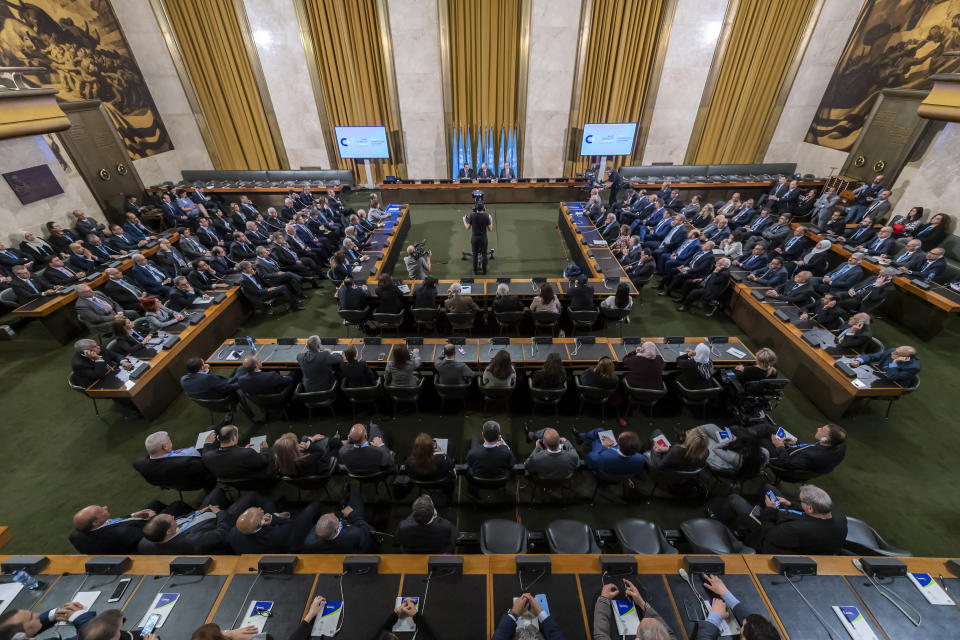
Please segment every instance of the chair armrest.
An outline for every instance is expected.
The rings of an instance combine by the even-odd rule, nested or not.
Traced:
[[[466,475],[468,470],[468,465],[465,463],[461,464],[455,464],[454,471],[456,475]]]

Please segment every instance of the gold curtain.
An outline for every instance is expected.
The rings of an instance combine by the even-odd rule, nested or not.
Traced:
[[[326,130],[332,136],[335,126],[386,126],[391,159],[371,159],[371,168],[375,182],[381,182],[386,175],[405,177],[399,115],[391,98],[388,73],[392,74],[380,35],[380,4],[375,0],[304,0],[308,25],[327,119]],[[335,145],[327,145],[333,152],[330,159],[332,165],[341,169],[352,169],[356,180],[367,182],[362,160],[339,158]]]
[[[510,129],[516,130],[518,159],[522,158],[522,126],[519,111],[519,84],[522,49],[523,5],[522,0],[444,0],[447,4],[449,35],[451,117],[451,127],[471,133],[472,151],[477,152],[477,128],[493,130],[494,144],[498,154],[502,130],[506,136]]]
[[[701,105],[685,160],[689,164],[761,163],[768,141],[767,128],[777,100],[801,43],[817,0],[793,0],[787,7],[782,0],[740,0],[736,9],[729,40],[721,61],[713,94],[708,105]]]
[[[285,168],[272,136],[262,99],[247,50],[233,0],[162,0],[165,10],[215,148],[211,152],[216,168],[227,170],[264,170]]]
[[[663,16],[666,0],[593,0],[590,20],[590,28],[585,58],[577,63],[584,69],[579,104],[570,119],[572,172],[581,172],[596,160],[579,156],[580,134],[585,123],[598,122],[639,122],[645,108],[652,108],[655,95],[648,93],[651,76],[654,72],[664,36]],[[611,159],[614,165],[622,165],[643,154],[639,144],[642,133],[639,127],[633,156],[618,156]]]

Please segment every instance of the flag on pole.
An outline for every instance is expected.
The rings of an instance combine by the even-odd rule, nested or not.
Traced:
[[[496,177],[496,171],[495,158],[496,160],[493,132],[493,128],[488,128],[486,133],[487,137],[487,147],[486,152],[487,164],[491,171],[493,171]]]
[[[517,141],[517,129],[511,129],[512,143],[510,146],[510,150],[511,166],[515,176],[519,176]]]
[[[458,153],[457,132],[454,128],[452,135],[452,144],[451,165],[452,179],[456,179],[458,170],[457,167],[458,157]]]
[[[481,127],[478,131],[477,162],[475,169],[475,177],[479,177],[479,172],[481,164],[485,161],[485,152],[484,148],[485,142],[483,129]]]
[[[466,161],[466,154],[464,144],[463,132],[462,129],[458,129],[457,133],[458,141],[458,163],[454,171],[454,180],[458,176],[460,170]]]
[[[473,165],[473,158],[471,140],[471,135],[468,127],[465,132],[466,133],[465,150],[465,158],[464,163],[469,163],[467,164]]]
[[[498,158],[497,175],[499,175],[503,168],[506,157],[505,148],[505,138],[504,129],[501,128],[501,136],[499,148]]]

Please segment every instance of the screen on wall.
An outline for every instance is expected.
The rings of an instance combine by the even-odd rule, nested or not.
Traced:
[[[356,158],[360,159],[373,158],[390,158],[385,126],[341,127],[337,126],[335,130],[338,150],[341,158]]]
[[[584,127],[580,155],[585,156],[606,156],[631,155],[637,123],[586,123]]]

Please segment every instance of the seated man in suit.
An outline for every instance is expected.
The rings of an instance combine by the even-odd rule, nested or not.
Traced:
[[[800,271],[794,277],[792,281],[786,281],[778,287],[767,290],[764,294],[769,298],[774,298],[786,301],[793,305],[799,306],[808,304],[814,292],[812,284],[810,282],[812,275],[809,271]]]
[[[0,241],[0,268],[4,268],[9,271],[15,266],[21,265],[30,268],[33,264],[32,258],[25,253],[21,251],[8,248]]]
[[[877,353],[858,356],[852,363],[854,367],[863,364],[876,364],[884,374],[888,378],[904,387],[916,386],[918,375],[921,367],[920,362],[916,355],[916,349],[910,346],[902,346],[885,350]]]
[[[208,492],[214,488],[215,481],[201,461],[201,452],[192,446],[174,450],[171,438],[166,431],[157,431],[146,437],[145,444],[147,456],[134,461],[133,466],[151,485],[162,487],[192,487],[188,490],[201,488]],[[215,448],[215,433],[210,433],[203,447],[204,451]]]
[[[907,269],[904,267],[900,267],[900,272],[913,278],[937,282],[941,281],[946,270],[947,263],[945,256],[945,251],[941,246],[928,251],[924,257],[923,261],[918,261],[916,266],[912,269]]]
[[[422,494],[413,503],[410,515],[399,523],[395,539],[403,553],[427,554],[456,554],[457,529],[449,520],[440,517],[429,494]]]
[[[81,242],[75,242],[68,245],[68,256],[66,264],[75,272],[83,271],[86,274],[90,274],[97,270],[98,265],[105,263],[106,259],[99,260],[89,250],[85,248]]]
[[[210,218],[201,218],[196,231],[196,237],[202,245],[210,249],[215,246],[225,247],[227,243],[225,239],[220,237],[213,226]]]
[[[846,291],[835,293],[839,306],[850,312],[857,312],[870,313],[880,306],[887,297],[894,292],[895,288],[892,279],[897,273],[896,269],[887,266],[875,276],[871,276]]]
[[[763,231],[775,224],[775,219],[773,218],[769,209],[763,208],[758,216],[747,224],[742,226],[745,237],[749,238],[753,236],[760,236]]]
[[[255,249],[255,245],[248,239],[244,233],[238,231],[234,233],[233,242],[230,246],[229,251],[229,258],[235,262],[254,260],[256,256]]]
[[[668,251],[656,248],[651,250],[650,248],[644,247],[643,251],[651,252],[657,271],[662,274],[668,273],[677,267],[683,264],[700,250],[701,240],[700,241],[701,233],[696,229],[690,229],[686,235],[686,239],[682,241],[679,245]]]
[[[121,367],[126,370],[133,370],[132,364],[111,351],[102,349],[96,341],[91,339],[80,339],[74,345],[75,352],[72,361],[72,367],[71,382],[78,386],[87,387],[105,376],[112,368]]]
[[[217,429],[217,441],[220,447],[203,450],[202,461],[207,470],[216,478],[259,480],[270,481],[277,477],[274,455],[265,442],[261,443],[260,451],[254,450],[250,444],[245,447],[238,447],[239,433],[236,425],[225,425]]]
[[[365,510],[361,499],[350,494],[347,498],[347,505],[340,510],[342,518],[338,518],[335,513],[324,514],[318,519],[315,526],[302,542],[302,546],[298,550],[303,553],[354,554],[369,554],[375,551],[374,529],[365,519]]]
[[[185,258],[189,260],[194,260],[198,258],[209,258],[213,253],[203,245],[199,241],[190,229],[184,229],[180,231],[180,238],[178,244],[179,249]]]
[[[701,230],[701,235],[704,239],[718,243],[727,237],[732,234],[732,228],[730,227],[726,217],[722,215],[718,215],[713,222],[708,225]]]
[[[288,553],[298,551],[304,539],[310,531],[319,516],[319,505],[315,503],[310,505],[295,518],[291,518],[289,512],[275,513],[276,508],[272,500],[265,499],[262,506],[252,506],[243,511],[237,519],[236,524],[227,534],[227,542],[236,554]]]
[[[303,278],[298,274],[282,270],[272,256],[269,248],[265,246],[255,248],[256,258],[254,262],[255,270],[261,281],[268,286],[277,286],[287,288],[293,296],[299,299],[303,299],[302,282]]]
[[[671,267],[670,260],[665,265],[665,270],[658,288],[664,289],[657,294],[666,297],[674,290],[678,288],[687,280],[703,277],[713,269],[716,264],[712,253],[714,245],[711,241],[700,243],[700,251],[691,255],[684,264]]]
[[[223,282],[221,277],[217,274],[206,260],[202,259],[198,259],[193,263],[193,269],[188,273],[186,277],[189,283],[196,289],[203,291],[207,291],[215,289],[228,289],[231,285],[227,282]]]
[[[170,514],[176,516],[191,512],[191,508],[183,502],[177,501],[168,506],[155,500],[142,509],[126,516],[112,517],[106,506],[92,505],[80,509],[73,517],[73,530],[69,536],[69,540],[79,553],[87,555],[113,555],[134,553],[142,536],[142,528],[149,519],[160,513]]]
[[[894,256],[892,251],[889,255],[881,255],[880,263],[886,265],[896,268],[899,272],[904,273],[911,271],[925,261],[925,255],[921,248],[922,244],[920,240],[916,239],[910,239],[906,243],[902,251]]]
[[[764,285],[770,288],[775,289],[787,281],[788,275],[781,258],[777,257],[773,257],[768,263],[766,268],[757,269],[747,275],[746,280],[751,283],[755,283],[759,285]]]
[[[774,247],[773,252],[786,261],[795,261],[800,259],[806,252],[807,243],[805,235],[807,229],[801,225],[793,228],[792,234],[788,235],[779,245]]]
[[[837,330],[842,318],[841,311],[833,294],[827,293],[817,301],[804,306],[802,308],[804,312],[798,317],[802,320],[814,318],[818,323],[831,330]]]
[[[763,243],[765,247],[771,250],[780,244],[793,233],[790,224],[790,217],[782,213],[773,224],[767,225],[762,231],[751,236],[745,241],[744,246],[753,246],[758,243]]]
[[[748,225],[756,214],[754,207],[754,200],[751,198],[742,203],[739,207],[726,216],[729,222],[729,226],[734,230]]]
[[[509,162],[505,162],[504,165],[499,174],[499,181],[505,181],[516,182],[516,175]]]
[[[569,441],[561,437],[555,428],[545,428],[539,435],[536,441],[535,448],[525,462],[526,472],[530,475],[542,480],[562,480],[570,477],[578,467],[580,460],[577,451]]]
[[[497,286],[497,292],[492,304],[494,313],[498,313],[518,311],[523,311],[524,307],[518,296],[510,294],[510,289],[508,283],[499,283]]]
[[[9,608],[0,615],[0,638],[16,640],[27,640],[38,636],[60,623],[73,625],[76,633],[66,632],[70,636],[70,640],[76,640],[78,636],[97,616],[96,611],[84,609],[83,603],[75,601],[66,603],[58,607],[37,613],[27,609],[19,609]],[[64,638],[62,629],[58,627],[56,635],[51,637]],[[85,634],[84,638],[94,637]]]
[[[798,472],[808,472],[824,475],[836,468],[844,460],[846,431],[837,425],[829,423],[820,427],[815,431],[815,443],[803,444],[793,439],[780,439],[774,432],[770,437],[772,448],[770,452],[770,464],[782,470]]]
[[[106,228],[104,224],[97,221],[93,218],[86,215],[86,213],[79,209],[71,212],[75,219],[74,228],[85,238],[91,234],[103,235]]]
[[[493,179],[496,177],[494,171],[487,167],[486,162],[482,162],[479,168],[476,173],[476,177],[479,179]]]
[[[305,309],[304,305],[284,286],[269,286],[262,284],[255,272],[253,262],[243,261],[238,265],[241,275],[240,284],[242,292],[255,304],[261,304],[278,300],[285,302],[289,305],[291,310],[298,311]]]
[[[343,280],[342,285],[338,290],[337,294],[339,302],[339,308],[342,310],[361,310],[370,308],[370,302],[371,296],[368,288],[366,284],[360,285],[349,276]]]
[[[320,337],[316,335],[308,337],[305,350],[297,355],[297,361],[303,374],[302,383],[303,387],[306,392],[322,391],[330,388],[338,377],[339,365],[343,362],[340,356],[332,353],[332,349],[322,347]]]
[[[127,255],[127,251],[117,249],[112,246],[104,244],[100,236],[90,233],[87,237],[83,245],[92,255],[97,262],[101,264],[107,262],[120,259]]]
[[[152,295],[157,296],[165,300],[173,293],[172,279],[149,261],[146,257],[141,254],[137,254],[134,258],[134,265],[131,269],[132,276],[138,285]]]
[[[127,212],[125,221],[122,227],[122,231],[128,236],[138,243],[144,240],[148,242],[156,239],[156,235],[151,231],[145,227],[135,213]]]
[[[176,517],[169,514],[158,514],[151,518],[143,527],[143,537],[138,544],[138,553],[153,555],[198,555],[228,553],[230,548],[226,545],[227,533],[245,509],[261,500],[254,492],[244,492],[232,506],[224,490],[218,487],[208,492],[199,509]]]
[[[474,436],[471,448],[467,455],[467,465],[471,475],[482,478],[494,478],[512,474],[512,468],[516,461],[514,454],[502,438],[500,426],[496,421],[488,420],[482,425],[482,443]]]
[[[120,250],[129,252],[134,251],[139,249],[148,243],[147,239],[138,240],[126,234],[120,225],[114,224],[110,226],[111,235],[107,243],[116,250]]]
[[[872,337],[871,318],[867,313],[858,313],[851,316],[847,322],[847,327],[837,335],[837,346],[839,349],[861,351],[870,343]]]
[[[437,376],[435,381],[443,385],[456,385],[469,384],[476,375],[476,374],[469,366],[462,362],[456,361],[456,348],[453,344],[447,343],[438,355],[435,365]]]
[[[873,227],[873,220],[867,216],[855,227],[844,232],[844,243],[855,247],[870,244],[877,234]]]
[[[730,259],[723,257],[717,260],[713,271],[701,278],[692,278],[686,280],[680,289],[680,303],[676,310],[680,311],[688,311],[692,305],[701,300],[708,304],[714,303],[730,284]],[[712,315],[713,311],[708,314]]]
[[[762,206],[770,202],[771,204],[779,199],[779,197],[786,193],[789,188],[786,175],[780,175],[776,184],[774,184],[769,193],[761,195],[757,204]]]
[[[570,282],[571,286],[567,293],[569,301],[569,311],[592,311],[596,309],[596,305],[594,299],[595,292],[593,287],[589,285],[586,276],[583,276],[572,279]]]
[[[388,449],[378,425],[370,422],[369,440],[367,428],[361,424],[354,424],[349,431],[347,442],[339,449],[338,456],[341,464],[350,474],[359,475],[371,475],[392,468],[394,464],[394,453]]]
[[[849,256],[847,261],[833,269],[824,276],[814,281],[814,288],[820,294],[829,292],[834,293],[847,290],[862,278],[864,271],[860,264],[863,258],[863,253],[854,253]]]
[[[775,625],[762,615],[757,613],[753,613],[733,595],[719,577],[708,574],[703,574],[703,587],[716,595],[712,600],[708,617],[700,624],[696,640],[718,640],[726,625],[724,618],[729,619],[731,615],[738,621],[741,628],[741,633],[739,637],[743,640],[780,640],[780,635]]]
[[[253,419],[253,411],[249,407],[240,391],[239,377],[243,371],[243,367],[237,367],[229,379],[210,372],[210,366],[197,356],[192,356],[186,362],[187,373],[180,378],[180,384],[187,396],[191,398],[211,400],[229,400],[232,408],[226,413],[223,424],[231,422],[233,417],[233,412],[238,403],[246,415]]]
[[[296,273],[304,278],[315,279],[322,270],[318,264],[308,255],[301,256],[290,247],[284,235],[279,232],[275,232],[270,235],[270,247],[273,256],[282,269]]]
[[[468,163],[464,163],[463,167],[459,170],[457,181],[472,181],[474,177],[474,173],[472,169]]]
[[[586,465],[591,470],[614,475],[636,474],[644,470],[647,465],[646,459],[641,452],[641,441],[638,435],[632,431],[622,431],[616,441],[600,434],[605,430],[600,427],[586,433],[574,432],[576,439],[583,442],[584,446],[583,452]]]
[[[16,265],[11,269],[12,273],[12,277],[10,285],[16,295],[17,303],[24,304],[45,295],[53,295],[62,287],[52,285],[39,275],[31,274],[25,266],[21,265]]]
[[[871,256],[885,256],[892,253],[896,246],[896,242],[893,236],[893,228],[889,226],[885,226],[880,229],[875,238],[867,242],[861,242],[856,248],[856,250]]]
[[[640,284],[648,282],[656,273],[656,264],[653,255],[647,248],[641,250],[638,261],[626,268],[627,275],[636,286],[640,286]]]
[[[120,316],[124,316],[131,319],[138,317],[136,312],[124,310],[120,305],[101,292],[95,291],[85,284],[81,284],[75,289],[78,297],[75,303],[75,310],[81,323],[93,330],[103,334],[110,333],[114,319]]]
[[[618,598],[627,602],[635,609],[640,621],[636,629],[627,629],[627,635],[640,639],[675,640],[677,636],[652,604],[646,601],[634,584],[628,579],[623,579],[623,594],[617,584],[608,583],[603,586],[593,608],[594,638],[600,640],[622,637],[618,632],[618,624],[615,618],[616,605],[611,606],[614,599]],[[539,606],[530,594],[525,594],[522,598],[518,599],[510,613],[503,617],[507,618],[515,611],[522,613],[522,609],[517,609],[518,605],[523,599],[531,609],[531,613],[536,612]],[[555,628],[550,617],[546,617],[540,624],[546,638],[553,638],[548,630]],[[513,635],[495,636],[492,640],[506,640]],[[509,628],[502,618],[497,630]],[[546,612],[540,610],[538,617],[543,618]]]
[[[194,306],[194,302],[198,297],[202,300],[211,300],[212,298],[203,291],[192,287],[187,277],[183,276],[178,276],[173,278],[174,290],[165,305],[173,311],[180,311]]]
[[[43,279],[53,286],[60,286],[64,287],[78,283],[87,275],[82,271],[77,272],[65,266],[62,259],[58,256],[51,258],[44,272]]]
[[[760,243],[755,243],[752,248],[750,254],[739,260],[734,260],[732,264],[742,269],[752,272],[766,267],[769,262],[770,257],[766,251],[766,247]]]
[[[263,371],[261,361],[255,356],[246,356],[243,361],[238,377],[238,383],[241,391],[248,395],[261,395],[289,393],[293,388],[297,379],[297,375],[283,375],[274,371]]]

